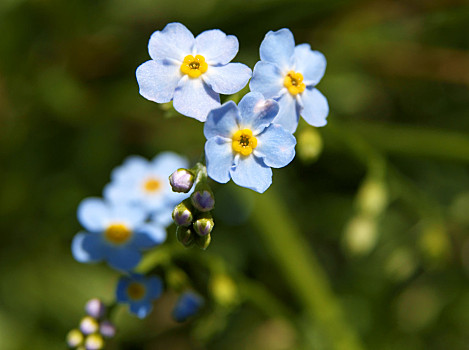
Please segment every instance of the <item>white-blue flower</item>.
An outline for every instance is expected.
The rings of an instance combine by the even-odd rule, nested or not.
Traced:
[[[287,29],[282,29],[275,32],[268,32],[260,46],[260,61],[255,65],[250,85],[250,90],[261,92],[265,98],[272,98],[279,102],[280,110],[274,121],[293,133],[296,129],[301,115],[308,124],[318,127],[326,125],[326,118],[329,112],[329,108],[327,100],[315,87],[324,75],[326,67],[326,59],[322,53],[311,50],[309,43],[295,46],[293,34]]]
[[[72,244],[72,252],[75,259],[80,262],[89,263],[104,261],[117,270],[128,271],[136,267],[142,256],[141,252],[162,243],[166,238],[166,231],[162,226],[146,223],[147,214],[141,207],[109,203],[99,198],[87,198],[82,201],[78,207],[77,216],[79,221],[86,231],[78,233],[74,238]]]
[[[104,197],[109,201],[113,203],[121,203],[141,206],[153,219],[155,223],[167,226],[172,222],[171,214],[175,205],[184,199],[188,195],[173,192],[169,183],[168,177],[176,170],[180,168],[188,168],[188,163],[186,159],[172,152],[163,152],[156,156],[151,161],[139,156],[132,156],[127,158],[121,166],[115,168],[111,175],[111,183],[107,184],[104,189]]]
[[[270,99],[265,99],[261,93],[251,92],[243,97],[238,106],[232,100],[211,111],[208,116],[204,128],[204,134],[207,139],[205,146],[205,152],[208,176],[220,183],[225,183],[232,179],[238,185],[252,189],[260,193],[264,192],[272,182],[272,172],[271,167],[278,168],[285,166],[294,159],[296,140],[293,135],[281,126],[272,123],[278,112],[278,103]]]
[[[242,63],[228,63],[237,55],[239,43],[236,37],[215,29],[202,32],[195,39],[191,32],[183,25],[179,23],[170,23],[161,31],[157,31],[152,34],[148,47],[151,60],[144,63],[137,68],[136,75],[140,90],[140,94],[147,99],[159,103],[173,102],[174,108],[182,114],[196,119],[200,121],[205,121],[209,111],[220,106],[219,94],[232,94],[238,92],[246,85],[252,74],[251,69]]]

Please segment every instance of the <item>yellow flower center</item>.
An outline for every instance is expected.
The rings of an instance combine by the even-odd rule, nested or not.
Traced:
[[[239,130],[234,133],[232,137],[232,147],[234,151],[240,153],[244,156],[246,156],[252,153],[253,149],[257,147],[257,138],[252,135],[252,131],[249,129],[242,129],[244,130]]]
[[[107,240],[115,244],[120,244],[124,243],[129,240],[132,235],[132,231],[123,224],[112,224],[105,230],[104,234]]]
[[[207,71],[208,67],[204,57],[200,55],[196,55],[195,57],[191,55],[187,55],[184,59],[180,69],[183,74],[187,74],[190,78],[196,78]]]
[[[127,293],[130,298],[135,301],[140,300],[145,296],[146,290],[145,286],[141,283],[135,282],[131,282],[127,288]]]
[[[298,93],[302,93],[305,89],[305,85],[303,82],[303,76],[301,73],[297,73],[293,71],[289,71],[285,77],[284,81],[284,85],[292,95],[297,95]]]
[[[145,191],[151,193],[157,192],[161,187],[161,183],[158,179],[154,178],[150,178],[145,181],[143,186]]]

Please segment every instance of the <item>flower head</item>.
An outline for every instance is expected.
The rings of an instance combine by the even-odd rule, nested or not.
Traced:
[[[141,261],[141,251],[162,243],[166,237],[166,233],[162,226],[145,223],[146,213],[140,207],[118,204],[110,204],[98,198],[87,198],[80,203],[77,215],[80,222],[87,232],[78,233],[74,238],[72,244],[72,252],[75,259],[80,262],[97,262],[102,260],[107,261],[110,266],[118,270],[127,271],[133,269]]]
[[[163,290],[163,284],[160,278],[155,276],[147,277],[140,274],[132,274],[129,276],[124,276],[119,279],[116,290],[116,298],[118,302],[129,304],[130,308],[130,312],[136,315],[140,318],[146,317],[152,309],[152,301],[159,298]]]
[[[243,187],[249,188],[261,193],[267,189],[272,182],[272,174],[271,167],[278,168],[285,166],[294,159],[296,140],[292,134],[279,125],[272,123],[278,111],[278,103],[270,99],[265,99],[259,92],[251,92],[244,96],[237,107],[234,102],[230,101],[210,113],[205,124],[204,133],[207,139],[205,146],[208,176],[220,183],[226,183],[232,178],[235,183]]]
[[[296,130],[300,115],[310,124],[317,127],[326,125],[326,120],[329,110],[328,103],[325,97],[315,88],[324,74],[326,66],[326,59],[322,53],[311,50],[309,43],[295,46],[293,34],[287,29],[282,29],[275,32],[268,32],[260,46],[260,61],[255,65],[250,85],[250,90],[261,92],[265,98],[272,98],[278,101],[280,107],[279,112],[274,122],[281,125],[292,133]]]
[[[187,167],[188,163],[186,159],[172,152],[163,152],[158,155],[149,161],[142,157],[136,156],[132,156],[127,158],[122,165],[114,169],[111,175],[111,182],[104,189],[104,197],[112,203],[123,203],[131,205],[138,205],[144,208],[148,214],[151,214],[156,224],[160,224],[166,226],[171,223],[171,213],[174,206],[184,198],[183,194],[174,193],[168,181],[168,177],[175,169]]]
[[[178,322],[183,322],[192,316],[196,314],[203,305],[204,301],[201,296],[193,292],[184,292],[179,298],[173,310],[172,314],[174,319]]]
[[[242,89],[247,83],[251,76],[251,70],[243,64],[237,63],[229,63],[236,55],[238,51],[238,41],[235,36],[227,35],[219,30],[209,30],[203,32],[196,37],[183,25],[179,23],[170,23],[161,31],[157,31],[152,34],[148,47],[151,60],[144,63],[137,68],[136,75],[141,95],[147,99],[159,103],[165,103],[173,100],[173,106],[180,113],[204,122],[210,110],[220,106],[219,94],[233,94]]]

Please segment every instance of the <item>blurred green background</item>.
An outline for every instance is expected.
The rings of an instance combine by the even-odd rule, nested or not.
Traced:
[[[195,287],[208,298],[207,306],[200,318],[178,326],[169,317],[176,294],[170,291],[155,303],[155,312],[143,322],[127,314],[125,308],[118,310],[116,322],[120,332],[108,349],[377,349],[469,349],[469,2],[456,0],[359,1],[345,0],[232,0],[170,1],[146,0],[0,0],[0,349],[64,349],[65,334],[79,323],[85,301],[96,296],[111,302],[118,274],[103,265],[83,265],[74,261],[69,250],[72,237],[80,228],[76,218],[76,206],[86,196],[99,196],[112,171],[127,155],[138,154],[150,158],[162,150],[174,150],[195,162],[203,150],[202,123],[174,114],[140,96],[134,74],[136,67],[148,59],[147,43],[151,33],[174,21],[182,22],[195,34],[214,27],[239,37],[240,49],[235,60],[253,67],[258,59],[258,47],[267,31],[289,27],[298,43],[308,42],[328,58],[327,73],[318,86],[330,102],[329,124],[320,130],[300,124],[296,159],[285,169],[275,170],[273,186],[262,196],[231,185],[214,185],[217,201],[215,213],[216,226],[209,251],[177,249],[172,263],[193,278]],[[175,229],[171,227],[167,248],[171,252]]]

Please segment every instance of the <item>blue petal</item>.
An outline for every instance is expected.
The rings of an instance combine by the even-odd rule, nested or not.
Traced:
[[[118,282],[116,289],[116,300],[121,303],[128,302],[129,298],[127,293],[127,289],[131,280],[127,277],[121,277]]]
[[[276,118],[274,119],[273,123],[281,125],[285,129],[291,133],[294,133],[298,125],[301,107],[297,101],[290,93],[287,92],[282,95],[278,101],[279,105],[279,111]]]
[[[102,238],[100,234],[88,233],[80,233],[74,236],[72,243],[71,249],[74,257],[78,262],[86,263],[99,261],[103,259],[103,251]]]
[[[295,150],[296,140],[294,136],[279,125],[272,125],[264,130],[264,132],[257,136],[258,144],[254,151],[255,156],[263,157],[265,164],[271,167],[278,168],[285,166],[291,162],[295,155]]]
[[[135,203],[136,199],[132,195],[135,187],[133,183],[129,185],[124,183],[111,182],[104,187],[103,192],[103,197],[112,204]]]
[[[241,90],[247,83],[251,77],[252,73],[251,69],[245,65],[240,63],[230,63],[223,66],[210,66],[207,71],[202,77],[205,82],[210,85],[215,92],[223,94],[233,94]]]
[[[236,166],[229,170],[233,180],[237,185],[251,189],[260,193],[262,193],[272,184],[272,172],[270,168],[263,163],[262,159],[259,159],[252,155],[244,157],[240,157]]]
[[[274,63],[277,63],[282,70],[288,70],[292,64],[292,56],[294,52],[295,43],[293,35],[290,30],[285,28],[279,30],[275,32],[271,31],[267,33],[264,39],[261,44],[260,49],[260,56],[261,60]]]
[[[170,183],[166,179],[168,177],[176,170],[180,168],[184,168],[188,167],[188,163],[187,159],[175,153],[171,152],[163,152],[154,157],[151,163],[151,170],[165,178],[165,182]]]
[[[251,91],[255,91],[259,92],[263,94],[265,98],[275,98],[280,97],[281,91],[284,87],[284,78],[285,78],[280,69],[276,64],[267,62],[260,61],[254,66],[253,76],[249,84]]]
[[[329,108],[327,100],[317,89],[313,88],[314,89],[306,89],[302,94],[302,100],[304,107],[301,113],[302,116],[308,124],[317,127],[323,126],[327,124],[326,118],[329,112]]]
[[[77,212],[77,216],[79,221],[83,227],[87,230],[91,232],[100,232],[104,230],[111,214],[108,206],[102,199],[98,198],[85,198],[79,205]]]
[[[276,116],[279,110],[279,106],[277,102],[271,99],[266,100],[262,94],[258,92],[250,92],[243,97],[239,103],[238,106],[242,118],[240,123],[240,129],[248,128],[252,130],[254,135],[256,135],[263,131],[273,120]]]
[[[135,178],[142,176],[147,170],[149,166],[149,161],[141,156],[131,156],[127,157],[122,165],[117,167],[112,171],[111,176],[112,181],[125,182],[133,182]]]
[[[148,100],[160,103],[165,103],[171,101],[178,83],[182,76],[180,70],[180,66],[172,62],[158,61],[150,60],[140,65],[136,71],[136,76],[139,87],[139,93]]]
[[[141,259],[141,253],[134,248],[128,247],[124,247],[118,248],[112,250],[109,254],[107,259],[110,266],[118,270],[127,271],[131,270],[137,266]]]
[[[167,58],[177,60],[182,62],[185,56],[191,54],[194,42],[194,37],[190,31],[183,25],[179,23],[170,23],[161,31],[154,32],[150,38],[148,48],[150,55],[153,60],[163,59]]]
[[[203,303],[203,299],[198,295],[192,292],[184,292],[179,298],[173,310],[172,314],[174,318],[178,322],[184,322],[188,318],[192,316],[198,312]]]
[[[137,229],[133,238],[132,243],[135,247],[140,248],[148,248],[160,244],[165,241],[166,237],[166,231],[162,227],[150,224],[144,224]]]
[[[147,291],[147,295],[149,299],[155,299],[159,298],[163,291],[163,284],[162,280],[158,277],[154,276],[147,278],[146,285]]]
[[[146,317],[151,311],[153,306],[151,302],[147,301],[144,301],[140,302],[134,302],[130,304],[130,312],[134,314],[138,317],[142,319]]]
[[[154,224],[159,225],[165,227],[169,226],[172,222],[172,217],[173,205],[168,205],[158,210],[154,213],[153,214],[151,219]],[[187,196],[187,193],[183,195]]]
[[[112,205],[111,210],[109,224],[116,223],[123,223],[127,225],[129,229],[133,230],[141,225],[145,220],[147,216],[147,212],[142,207],[138,206],[131,206],[123,204]]]
[[[230,169],[233,163],[233,159],[232,144],[230,139],[223,138],[219,136],[208,139],[205,145],[205,153],[206,157],[207,173],[209,177],[216,181],[220,183],[225,183],[229,181],[230,177]]]
[[[220,102],[219,95],[204,83],[202,79],[198,78],[190,78],[187,76],[181,79],[174,94],[173,106],[179,113],[196,119],[203,122],[206,120],[208,114],[211,110],[220,106]]]
[[[324,56],[321,52],[311,50],[310,44],[302,44],[295,47],[294,53],[295,69],[296,72],[300,72],[303,76],[305,84],[308,85],[316,85],[320,81],[323,76],[325,72],[326,66],[326,60]]]
[[[239,45],[237,38],[232,35],[228,35],[217,29],[205,31],[198,35],[195,40],[195,53],[203,56],[206,62],[210,65],[226,64],[232,60],[236,55],[238,51]]]
[[[208,139],[212,137],[219,136],[225,137],[231,139],[233,133],[237,131],[239,127],[240,116],[238,108],[233,101],[228,101],[222,105],[222,106],[211,111],[208,116],[204,126],[204,136]]]

